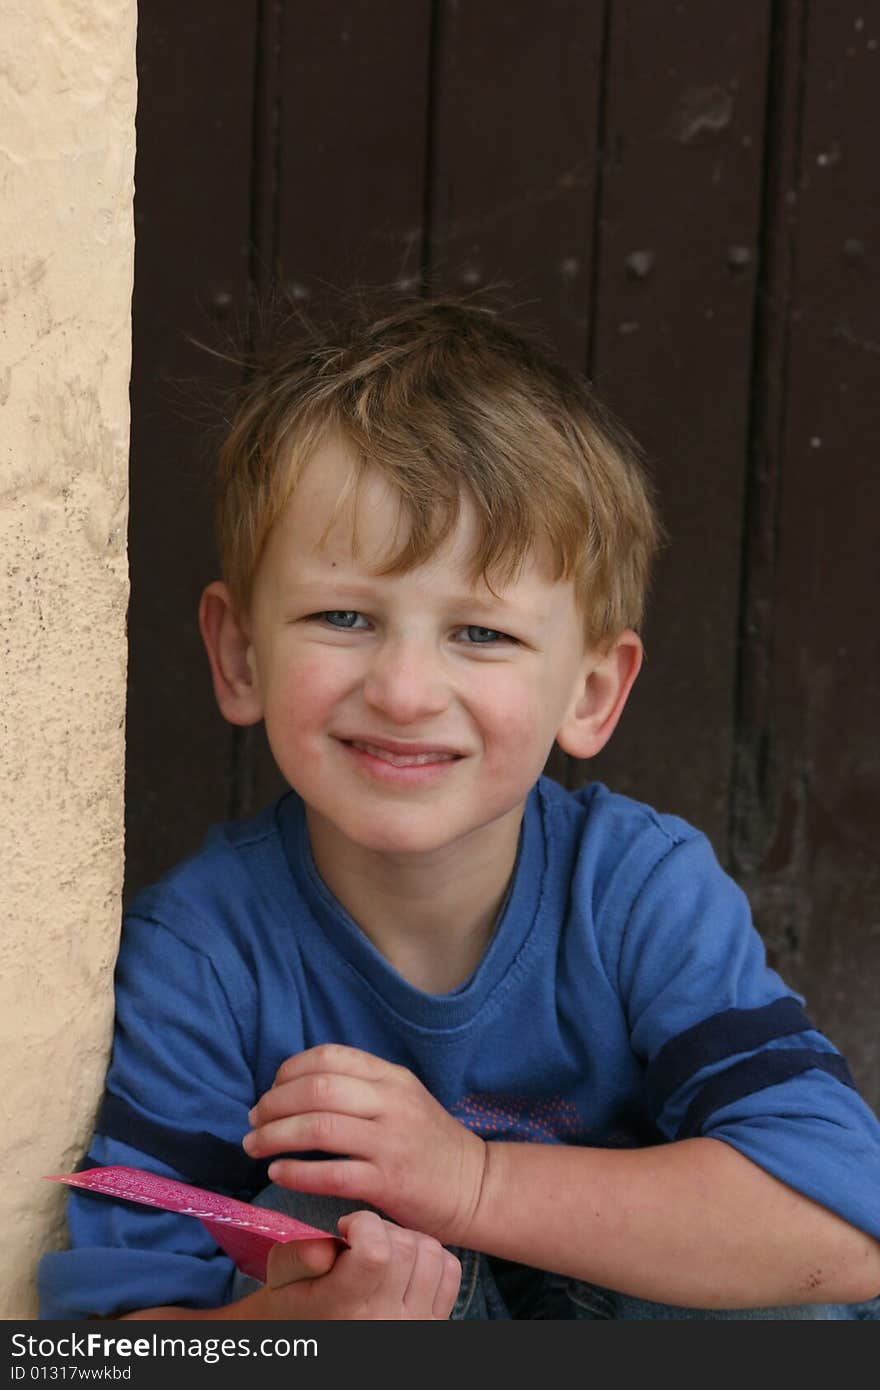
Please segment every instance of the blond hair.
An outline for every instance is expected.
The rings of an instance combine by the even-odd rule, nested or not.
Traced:
[[[651,563],[660,528],[635,444],[583,380],[557,362],[543,344],[502,322],[495,312],[461,300],[435,299],[409,302],[367,322],[357,317],[343,328],[278,346],[255,365],[244,386],[219,457],[216,518],[221,567],[236,608],[246,613],[257,568],[269,532],[317,446],[331,434],[340,436],[352,452],[354,488],[368,468],[381,474],[398,493],[406,521],[403,541],[382,563],[382,574],[403,573],[423,563],[453,532],[463,492],[475,506],[479,535],[472,558],[472,578],[503,584],[514,578],[525,559],[544,541],[549,548],[556,580],[572,581],[590,645],[605,646],[625,629],[640,627]]]

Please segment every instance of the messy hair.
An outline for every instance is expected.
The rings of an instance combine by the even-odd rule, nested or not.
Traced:
[[[339,437],[352,457],[352,475],[339,507],[369,469],[383,476],[398,496],[404,521],[377,569],[380,574],[404,573],[424,563],[454,531],[463,494],[474,504],[478,536],[470,559],[473,583],[482,577],[490,587],[511,582],[538,545],[550,554],[556,580],[571,580],[590,646],[608,645],[627,627],[639,629],[659,526],[636,445],[584,380],[564,367],[540,340],[505,323],[495,311],[460,299],[406,301],[372,319],[358,313],[343,325],[303,326],[264,353],[247,374],[219,456],[216,521],[221,567],[236,609],[247,613],[253,582],[267,537],[314,452],[329,437]]]

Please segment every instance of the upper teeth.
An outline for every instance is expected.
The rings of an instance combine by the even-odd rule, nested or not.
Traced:
[[[441,760],[450,760],[457,756],[453,753],[435,751],[412,754],[402,754],[364,742],[353,740],[351,745],[367,752],[376,757],[398,766],[405,766],[416,765]]]

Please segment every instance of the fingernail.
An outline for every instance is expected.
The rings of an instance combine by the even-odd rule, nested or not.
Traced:
[[[242,1145],[246,1152],[251,1153],[254,1143],[255,1137],[252,1131],[245,1135],[242,1141]]]
[[[249,1122],[252,1126],[256,1126],[257,1110],[257,1106],[252,1107],[248,1113],[248,1118]]]

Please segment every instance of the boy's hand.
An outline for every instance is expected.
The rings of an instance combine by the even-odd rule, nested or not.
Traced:
[[[480,1199],[486,1151],[484,1142],[452,1117],[409,1070],[355,1048],[327,1043],[296,1055],[281,1064],[274,1083],[249,1114],[254,1128],[243,1144],[251,1157],[316,1150],[344,1157],[318,1160],[282,1158],[270,1165],[269,1177],[281,1186],[314,1194],[329,1194],[369,1202],[405,1226],[432,1234],[445,1243],[467,1245],[467,1233]]]
[[[266,1320],[441,1320],[449,1318],[459,1286],[461,1270],[458,1260],[433,1238],[392,1225],[373,1212],[363,1211],[341,1217],[337,1227],[350,1245],[340,1250],[335,1243],[324,1240],[308,1240],[276,1245],[269,1253],[266,1285],[252,1297],[253,1311]]]

